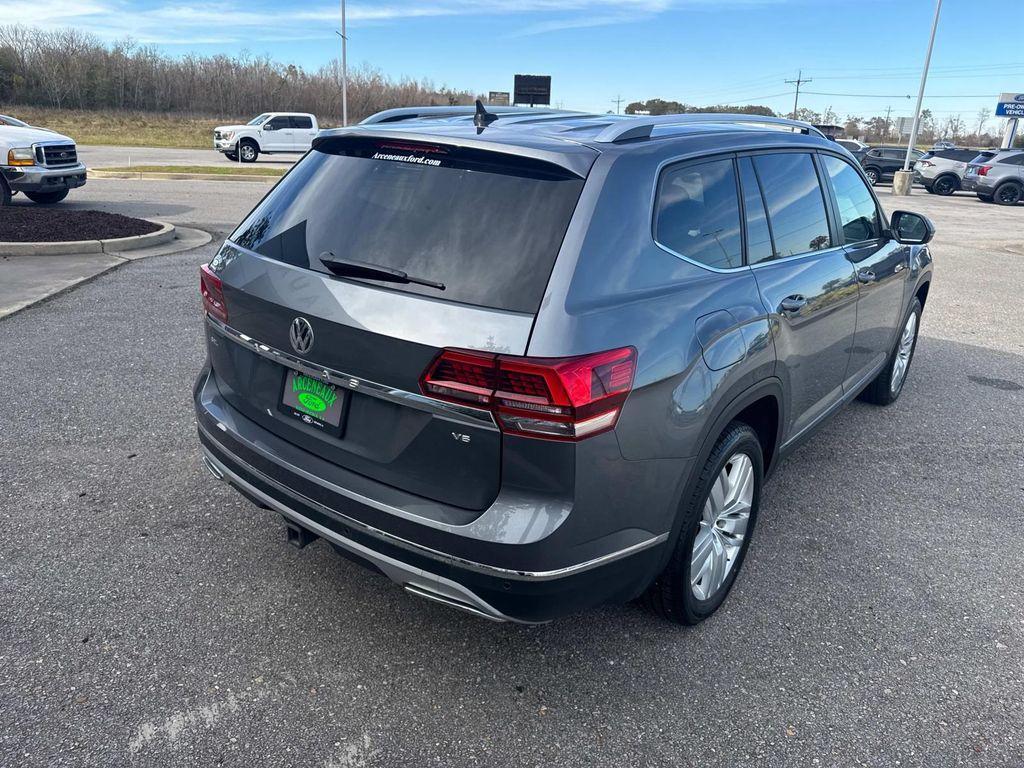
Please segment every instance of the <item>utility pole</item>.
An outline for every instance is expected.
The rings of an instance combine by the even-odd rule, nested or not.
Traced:
[[[912,128],[903,167],[903,173],[908,174],[913,150],[916,143],[919,130],[921,109],[927,78],[941,7],[942,0],[937,0],[929,42],[922,72]],[[910,184],[908,180],[905,195],[910,193]],[[896,185],[894,181],[894,192],[896,192]]]
[[[811,78],[806,79],[802,79],[802,70],[798,70],[798,76],[796,80],[786,80],[785,83],[790,84],[795,84],[796,88],[795,92],[794,105],[792,116],[793,121],[797,119],[798,103],[801,85],[812,82]]]
[[[888,141],[890,134],[890,116],[892,107],[887,105],[885,120],[885,133],[884,140]]]
[[[616,98],[611,101],[616,104],[616,114],[620,114],[620,107],[623,100],[620,93]]]
[[[346,17],[346,0],[341,0],[340,4],[341,8],[341,38],[342,42],[341,65],[342,93],[342,122],[343,126],[348,126],[347,95],[347,40]]]

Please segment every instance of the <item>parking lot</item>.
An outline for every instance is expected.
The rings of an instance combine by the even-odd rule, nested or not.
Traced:
[[[966,194],[896,198],[880,186],[883,206],[921,211],[935,222],[935,274],[913,367],[902,398],[887,410],[854,402],[786,462],[767,485],[756,539],[736,588],[721,613],[695,629],[669,626],[634,605],[612,606],[540,627],[493,624],[418,599],[338,556],[323,541],[300,551],[286,545],[283,522],[212,479],[200,464],[189,387],[203,360],[197,268],[270,185],[261,182],[92,180],[65,205],[159,219],[212,232],[214,242],[197,250],[131,263],[78,288],[0,321],[0,380],[7,389],[0,425],[0,520],[4,539],[0,561],[0,765],[35,766],[473,766],[1021,766],[1024,762],[1024,406],[1023,209],[987,205]]]

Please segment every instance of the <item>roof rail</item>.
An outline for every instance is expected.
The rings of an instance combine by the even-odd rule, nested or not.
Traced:
[[[397,122],[414,119],[471,116],[475,114],[476,110],[475,105],[461,105],[457,106],[410,107],[385,110],[371,115],[360,122],[361,125]],[[528,113],[536,115],[546,114],[556,111],[547,109],[535,109],[527,107],[488,107],[487,111],[492,114],[501,115],[515,114],[516,115]]]
[[[808,123],[790,119],[741,114],[723,113],[687,113],[683,114],[665,115],[621,119],[601,131],[594,140],[601,143],[617,143],[634,139],[649,138],[655,127],[667,125],[678,125],[698,123],[742,123],[758,125],[762,124],[795,128],[808,135],[815,134],[823,138],[827,138],[822,132]]]

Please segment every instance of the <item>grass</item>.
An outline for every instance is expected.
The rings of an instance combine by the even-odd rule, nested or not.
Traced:
[[[198,148],[212,148],[212,132],[215,126],[248,121],[252,116],[242,119],[230,116],[202,117],[156,113],[126,112],[110,110],[88,111],[6,105],[0,105],[0,114],[7,114],[34,125],[47,128],[68,136],[81,145],[99,145]]]
[[[103,167],[95,170],[106,172],[136,172],[144,174],[151,173],[209,174],[216,175],[241,175],[273,177],[278,177],[283,175],[287,169],[275,167],[242,165],[236,163],[229,165],[208,166],[188,165],[141,165],[110,167]]]

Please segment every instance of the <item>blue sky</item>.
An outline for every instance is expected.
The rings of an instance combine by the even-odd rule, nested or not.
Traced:
[[[783,83],[801,70],[812,79],[800,104],[818,110],[830,105],[840,114],[879,115],[892,105],[894,117],[910,113],[924,54],[935,0],[477,0],[351,0],[348,5],[350,66],[366,64],[395,77],[407,75],[480,92],[511,89],[514,72],[552,74],[554,102],[566,108],[606,111],[620,95],[626,102],[657,97],[695,103],[761,103],[780,111],[792,109],[792,86]],[[68,24],[111,40],[126,37],[157,45],[169,54],[254,52],[315,69],[337,54],[338,3],[246,1],[52,0],[32,5],[24,0],[0,0],[0,19],[49,28]],[[971,125],[980,106],[994,107],[994,96],[1003,91],[1024,91],[1024,48],[1014,42],[996,53],[998,40],[1016,41],[1024,24],[1024,0],[944,0],[925,104],[941,118],[956,111]]]

